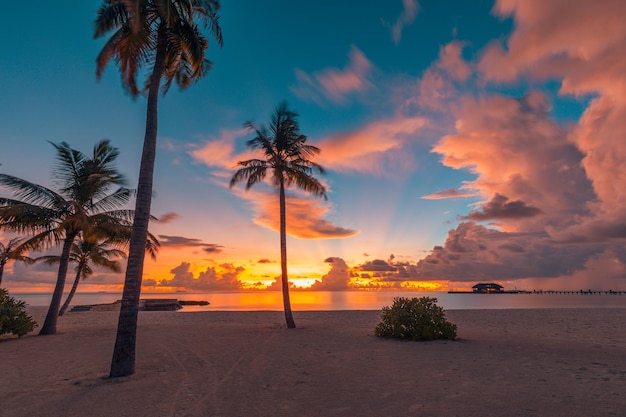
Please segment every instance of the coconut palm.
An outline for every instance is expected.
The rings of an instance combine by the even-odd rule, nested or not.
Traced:
[[[200,32],[196,20],[208,29],[221,47],[222,35],[218,20],[219,0],[103,0],[96,19],[95,38],[113,32],[97,58],[97,77],[100,78],[105,67],[112,58],[119,64],[124,89],[133,97],[147,92],[147,110],[146,125],[137,192],[136,207],[117,333],[112,362],[110,376],[126,376],[134,373],[138,307],[140,295],[144,257],[144,248],[147,237],[150,212],[157,133],[157,113],[159,90],[166,92],[174,81],[181,88],[187,87],[207,73],[213,64],[204,56],[209,40]],[[137,85],[138,74],[147,66],[149,74],[142,88]]]
[[[0,287],[1,285],[3,276],[4,268],[9,260],[21,261],[27,263],[31,263],[32,259],[25,255],[24,254],[25,249],[20,245],[24,240],[24,238],[17,237],[10,240],[6,245],[0,242]]]
[[[77,264],[75,269],[76,273],[75,279],[69,294],[59,311],[59,316],[63,316],[70,304],[76,291],[81,278],[85,279],[94,274],[90,264],[108,269],[114,272],[121,272],[120,264],[115,258],[126,258],[125,252],[111,246],[109,241],[99,241],[96,239],[86,239],[82,238],[72,244],[69,261]],[[36,258],[35,261],[41,261],[51,265],[60,263],[61,256],[55,255],[47,255]]]
[[[51,189],[10,175],[0,174],[0,185],[13,191],[17,199],[0,198],[0,228],[18,233],[32,233],[34,234],[20,245],[27,249],[45,249],[57,244],[62,244],[57,280],[45,321],[39,334],[44,335],[55,334],[58,314],[64,287],[72,245],[76,237],[84,230],[97,227],[101,230],[107,230],[112,234],[132,221],[133,211],[118,209],[129,201],[131,190],[122,186],[125,181],[115,168],[114,162],[119,154],[118,149],[110,145],[109,140],[102,140],[93,147],[93,155],[89,158],[79,151],[72,149],[67,143],[53,144],[57,152],[57,165],[52,171],[51,179],[59,188],[58,192]],[[118,187],[111,193],[111,187]]]
[[[235,172],[230,182],[230,188],[241,180],[246,180],[246,190],[250,189],[253,185],[264,180],[269,170],[272,184],[279,189],[280,223],[281,278],[285,316],[288,329],[296,327],[291,308],[289,296],[289,284],[287,270],[286,231],[286,204],[285,189],[294,185],[309,193],[326,198],[326,188],[312,174],[315,169],[322,175],[325,171],[323,167],[309,159],[320,152],[319,148],[306,144],[307,137],[299,132],[299,126],[297,120],[297,114],[287,108],[287,104],[283,102],[276,109],[267,128],[263,126],[259,128],[249,122],[244,125],[254,131],[256,136],[247,142],[248,147],[261,150],[263,154],[263,159],[253,159],[237,162],[242,167]]]

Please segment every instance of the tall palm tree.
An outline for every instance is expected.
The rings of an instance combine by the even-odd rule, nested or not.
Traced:
[[[112,31],[112,35],[105,44],[97,59],[97,78],[101,77],[105,67],[112,58],[119,64],[124,88],[133,97],[147,92],[147,110],[146,125],[137,192],[136,206],[117,333],[110,373],[111,377],[132,375],[135,371],[135,353],[138,311],[144,260],[144,248],[147,237],[150,214],[154,166],[157,136],[157,113],[159,92],[162,88],[164,94],[174,81],[181,89],[186,88],[206,74],[213,65],[205,56],[208,40],[200,31],[196,21],[200,21],[204,28],[208,28],[221,47],[222,37],[218,16],[219,0],[103,0],[96,21],[95,37],[100,37]],[[137,84],[137,77],[144,67],[152,68],[142,89]]]
[[[19,233],[29,232],[35,234],[20,245],[27,249],[40,249],[62,244],[57,280],[50,305],[40,335],[55,334],[58,314],[66,277],[72,245],[79,233],[88,228],[97,227],[101,230],[108,230],[112,233],[132,221],[133,211],[118,209],[129,201],[131,190],[122,186],[125,182],[124,178],[119,174],[114,164],[119,152],[108,140],[102,140],[93,147],[93,155],[89,158],[79,151],[72,149],[67,143],[53,144],[57,152],[57,166],[53,169],[51,178],[59,188],[58,192],[51,189],[10,175],[0,174],[0,185],[13,191],[17,199],[0,198],[0,228]],[[110,187],[119,187],[111,193]]]
[[[264,180],[269,169],[272,183],[279,191],[280,221],[281,278],[284,308],[287,327],[292,329],[296,327],[291,308],[289,296],[289,284],[287,270],[286,231],[286,207],[285,188],[295,185],[305,191],[326,199],[326,188],[312,174],[315,169],[322,175],[325,171],[323,167],[309,159],[320,152],[319,148],[306,144],[307,137],[299,132],[299,126],[297,120],[298,115],[289,109],[284,101],[276,109],[273,114],[268,128],[262,126],[258,128],[253,124],[249,122],[244,125],[255,132],[255,137],[246,143],[249,148],[262,150],[264,159],[253,159],[237,162],[242,167],[235,172],[230,182],[230,188],[241,180],[246,180],[246,190],[250,189],[253,185]]]
[[[27,263],[31,263],[32,259],[25,255],[24,254],[25,249],[20,245],[24,240],[24,238],[17,237],[10,240],[6,245],[0,242],[0,287],[1,285],[3,276],[4,268],[9,260],[21,261]]]
[[[70,304],[76,291],[81,278],[85,279],[94,274],[90,264],[108,269],[114,272],[121,272],[120,264],[115,258],[126,258],[125,252],[117,248],[111,247],[111,242],[107,240],[103,241],[91,238],[82,238],[72,244],[69,261],[77,264],[75,269],[76,273],[75,279],[69,294],[59,311],[59,316],[63,316]],[[51,265],[60,263],[60,256],[56,255],[47,255],[36,258],[35,261],[41,261]]]

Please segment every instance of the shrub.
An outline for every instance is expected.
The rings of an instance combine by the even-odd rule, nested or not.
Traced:
[[[25,312],[26,304],[24,301],[19,301],[10,296],[7,290],[0,288],[0,336],[7,333],[11,333],[19,337],[24,336],[35,328],[38,324]]]
[[[447,321],[445,315],[443,308],[436,304],[437,299],[429,297],[414,298],[396,297],[393,301],[393,305],[390,307],[385,306],[382,310],[381,322],[375,327],[375,335],[381,337],[388,337],[412,340],[424,340],[447,339],[452,340],[456,339],[457,326]]]

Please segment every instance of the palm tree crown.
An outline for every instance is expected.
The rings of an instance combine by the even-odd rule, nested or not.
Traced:
[[[97,58],[97,78],[101,77],[104,69],[110,60],[114,59],[119,65],[124,88],[134,98],[142,92],[147,93],[146,127],[139,173],[136,203],[116,339],[110,373],[110,377],[125,376],[134,374],[138,309],[150,212],[158,126],[158,97],[162,85],[164,94],[174,81],[181,89],[187,87],[207,73],[212,65],[205,55],[209,41],[200,31],[196,21],[209,30],[220,46],[223,42],[218,16],[219,0],[103,0],[96,21],[95,38],[113,32]],[[150,72],[142,88],[137,85],[137,76],[147,66]]]
[[[99,37],[114,31],[102,49],[97,59],[97,77],[100,78],[107,64],[112,58],[119,64],[124,88],[133,98],[143,91],[148,91],[154,78],[148,77],[142,89],[138,86],[137,77],[143,67],[147,66],[156,69],[158,60],[163,72],[155,79],[159,82],[164,79],[164,93],[174,82],[184,89],[206,74],[212,68],[212,62],[205,57],[205,51],[208,47],[208,40],[200,31],[194,20],[199,20],[205,28],[209,29],[221,47],[223,40],[218,15],[219,1],[211,0],[104,0],[98,12],[94,37]]]
[[[21,244],[24,240],[24,238],[17,237],[10,240],[6,245],[0,242],[0,286],[1,286],[4,269],[5,266],[9,260],[13,260],[20,261],[27,263],[31,263],[32,259],[25,255],[24,254],[25,249]]]
[[[62,249],[56,285],[46,319],[39,334],[55,334],[59,306],[63,291],[71,248],[75,238],[84,230],[97,228],[101,233],[119,233],[120,228],[128,227],[133,217],[133,211],[119,209],[129,201],[132,191],[124,187],[125,180],[116,170],[114,162],[119,154],[117,148],[112,147],[108,140],[102,140],[93,147],[93,155],[89,158],[81,152],[73,149],[67,143],[53,144],[57,152],[57,163],[52,172],[52,182],[58,186],[58,192],[51,189],[10,175],[0,174],[0,184],[14,192],[16,199],[0,198],[0,228],[19,233],[30,233],[34,234],[20,245],[26,249],[43,249],[62,242]],[[115,186],[117,190],[110,191]]]
[[[279,189],[281,257],[281,276],[286,323],[289,328],[296,328],[292,313],[289,298],[289,285],[287,272],[286,235],[286,204],[285,189],[294,185],[307,192],[326,199],[326,189],[322,183],[313,176],[313,170],[322,174],[326,172],[323,167],[309,159],[320,152],[319,148],[306,143],[308,138],[300,132],[296,113],[288,109],[287,103],[283,102],[276,109],[272,116],[269,126],[256,127],[251,121],[244,125],[255,132],[255,136],[246,143],[248,147],[261,150],[263,154],[264,159],[253,159],[237,162],[242,167],[233,174],[230,183],[230,187],[241,181],[246,181],[246,190],[250,189],[253,185],[264,180],[270,170],[272,184]]]

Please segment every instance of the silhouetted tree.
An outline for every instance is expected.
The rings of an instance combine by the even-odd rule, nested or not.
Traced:
[[[263,159],[253,159],[237,162],[242,167],[235,172],[230,182],[230,188],[240,181],[246,181],[246,190],[250,189],[253,185],[264,180],[269,170],[271,177],[271,183],[279,190],[281,270],[281,280],[285,315],[287,327],[292,329],[296,327],[291,308],[289,293],[289,283],[287,271],[286,230],[286,206],[285,189],[294,185],[309,193],[326,198],[326,189],[312,174],[314,170],[322,174],[325,172],[324,168],[309,159],[320,152],[319,148],[306,144],[307,137],[300,133],[296,113],[288,109],[287,104],[283,102],[276,109],[272,116],[269,126],[257,127],[249,122],[244,125],[255,132],[255,137],[247,142],[248,147],[261,150],[263,154]]]
[[[6,245],[0,242],[0,287],[2,283],[3,274],[5,266],[9,260],[21,261],[27,263],[31,263],[32,259],[25,255],[24,254],[25,249],[20,245],[24,240],[24,238],[17,237],[10,240]]]
[[[43,186],[10,175],[0,174],[0,185],[13,191],[17,199],[0,198],[0,228],[18,233],[30,233],[34,234],[20,245],[26,249],[40,249],[62,244],[57,280],[46,318],[39,335],[55,334],[59,308],[64,288],[72,244],[81,231],[94,227],[114,233],[114,230],[126,225],[132,220],[132,211],[118,209],[129,201],[131,190],[121,186],[126,182],[115,167],[114,163],[119,154],[118,149],[110,145],[109,140],[102,140],[94,146],[93,155],[88,159],[82,152],[72,149],[67,143],[53,144],[57,152],[57,166],[53,169],[51,179],[60,187],[58,192]],[[118,187],[115,191],[110,192],[111,187]]]
[[[159,90],[166,92],[173,82],[184,88],[189,86],[207,73],[213,64],[204,56],[209,42],[198,29],[197,21],[210,30],[221,47],[222,37],[218,16],[219,0],[103,0],[96,21],[95,38],[114,31],[97,58],[97,75],[98,79],[112,57],[119,64],[124,88],[133,97],[147,92],[147,112],[146,125],[137,192],[136,206],[117,333],[110,373],[111,377],[132,375],[135,371],[135,353],[138,311],[144,260],[144,250],[148,233],[157,135],[157,114]],[[151,68],[145,84],[141,89],[137,84],[137,76],[145,66]]]

